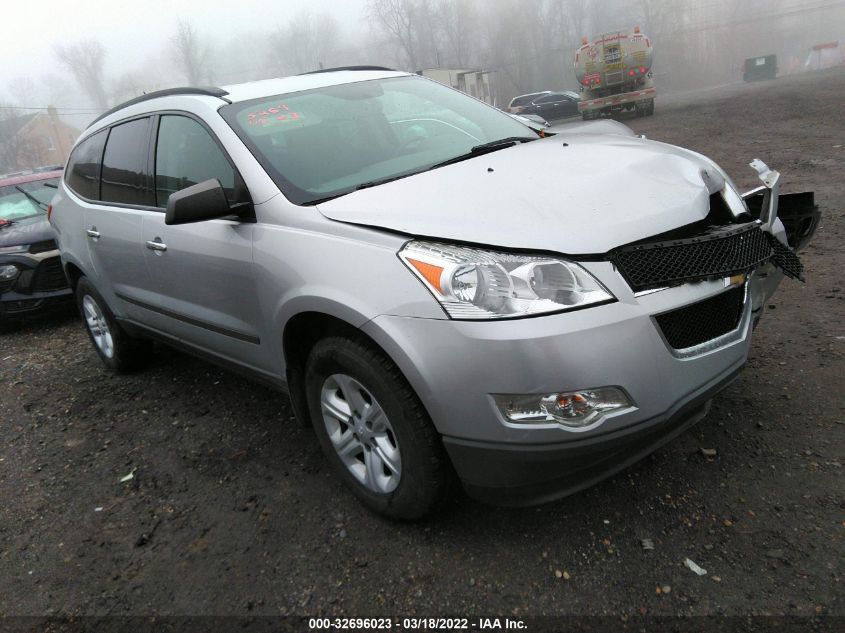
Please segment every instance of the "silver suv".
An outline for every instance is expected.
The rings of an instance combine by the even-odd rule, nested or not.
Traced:
[[[432,510],[455,480],[477,498],[500,504],[531,504],[570,494],[633,463],[704,416],[711,397],[734,378],[748,355],[752,325],[784,274],[801,275],[776,208],[791,206],[777,191],[777,174],[757,164],[766,184],[743,199],[718,165],[693,152],[636,137],[621,123],[589,123],[538,132],[473,98],[422,77],[381,69],[359,67],[212,89],[176,89],[145,95],[109,111],[87,129],[73,150],[51,214],[64,262],[95,350],[109,368],[122,373],[144,365],[153,339],[178,346],[287,390],[298,419],[311,424],[335,472],[367,506],[390,517],[412,519]],[[812,232],[811,223],[794,223],[793,247]]]

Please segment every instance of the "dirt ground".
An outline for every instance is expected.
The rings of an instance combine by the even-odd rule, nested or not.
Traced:
[[[659,452],[613,479],[565,500],[532,509],[499,509],[459,498],[438,517],[413,525],[386,522],[365,511],[328,471],[312,433],[294,423],[286,397],[162,346],[150,371],[125,378],[105,373],[75,316],[59,316],[0,337],[0,615],[256,614],[347,615],[732,614],[844,615],[845,459],[845,258],[842,251],[845,199],[845,69],[669,98],[658,102],[655,117],[625,121],[639,134],[698,150],[717,160],[745,190],[756,183],[748,162],[758,156],[783,173],[785,191],[815,190],[824,215],[820,230],[804,254],[807,284],[786,280],[765,311],[745,373],[716,399],[708,418]],[[683,565],[687,557],[708,571],[700,577]],[[703,457],[701,448],[717,450],[714,458]]]

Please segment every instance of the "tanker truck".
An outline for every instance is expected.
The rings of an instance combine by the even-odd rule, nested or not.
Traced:
[[[599,36],[590,41],[585,37],[575,56],[575,75],[580,85],[581,97],[578,107],[583,119],[587,120],[622,111],[634,111],[640,116],[648,116],[654,113],[654,100],[656,92],[652,76],[653,47],[650,39],[641,32],[639,27],[635,27],[632,34],[626,31],[616,31]]]

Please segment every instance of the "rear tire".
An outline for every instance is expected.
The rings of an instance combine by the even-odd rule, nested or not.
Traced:
[[[381,352],[365,341],[337,336],[321,340],[313,348],[306,363],[305,388],[308,410],[319,442],[332,468],[363,504],[375,512],[392,519],[409,520],[418,519],[433,511],[445,497],[452,479],[452,471],[441,440],[422,404],[396,365]]]
[[[138,371],[149,365],[152,349],[152,341],[131,337],[118,323],[105,301],[84,275],[78,280],[75,291],[77,303],[82,319],[94,348],[104,365],[113,372],[121,374]]]

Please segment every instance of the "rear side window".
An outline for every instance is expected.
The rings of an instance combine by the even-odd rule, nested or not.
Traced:
[[[78,195],[89,200],[99,200],[99,189],[100,169],[106,135],[106,131],[101,131],[78,144],[72,153],[68,162],[65,179],[68,187]]]
[[[539,104],[552,103],[562,101],[566,98],[560,94],[555,93],[536,99],[533,103]]]
[[[101,201],[138,205],[150,205],[152,201],[148,186],[147,169],[149,144],[150,118],[142,118],[111,127],[103,157]]]
[[[198,183],[211,179],[219,180],[230,202],[235,201],[235,171],[220,148],[206,129],[196,121],[188,117],[176,115],[162,115],[160,120],[156,153],[155,175],[156,203],[158,207],[166,207],[170,194]]]

